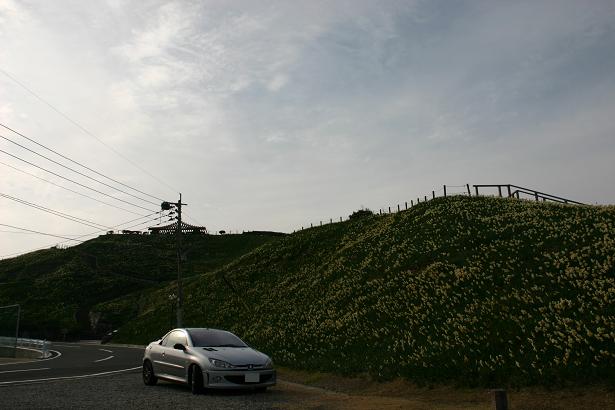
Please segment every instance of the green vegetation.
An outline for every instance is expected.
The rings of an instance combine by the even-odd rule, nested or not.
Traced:
[[[354,211],[349,217],[350,220],[356,219],[364,217],[372,216],[374,212],[369,209],[359,209],[361,210]]]
[[[236,332],[254,346],[272,355],[277,363],[296,368],[351,374],[366,373],[382,379],[400,376],[422,383],[444,382],[471,383],[490,386],[507,384],[522,385],[614,380],[615,369],[615,207],[566,206],[509,199],[454,197],[433,200],[394,215],[356,217],[351,221],[305,230],[264,245],[218,270],[194,278],[186,286],[186,325],[223,328]],[[168,299],[172,286],[141,295],[136,319],[121,328],[118,337],[125,342],[146,343],[161,336],[170,326],[171,311]],[[120,313],[129,304],[119,299],[104,307],[111,312],[115,303]]]
[[[0,305],[20,303],[22,307],[21,335],[53,339],[63,338],[94,337],[119,326],[137,314],[138,309],[130,304],[119,314],[105,315],[104,311],[92,310],[94,305],[129,294],[133,299],[146,290],[162,288],[177,276],[175,241],[173,237],[162,235],[105,235],[68,249],[46,249],[10,259],[0,261]],[[183,241],[184,273],[187,277],[215,270],[259,246],[279,237],[271,233],[254,234],[248,233],[240,235],[210,236],[186,235]]]

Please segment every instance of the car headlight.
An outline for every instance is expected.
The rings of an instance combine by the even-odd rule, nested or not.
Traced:
[[[273,363],[271,359],[267,359],[267,360],[263,366],[263,368],[268,369],[272,369],[273,367]]]
[[[210,363],[215,367],[220,368],[233,368],[236,367],[226,361],[210,358],[209,358]]]

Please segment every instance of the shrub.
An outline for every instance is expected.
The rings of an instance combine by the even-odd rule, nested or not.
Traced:
[[[349,219],[352,220],[358,219],[370,216],[372,216],[374,212],[367,208],[363,209],[360,209],[356,211],[354,211],[350,216],[349,214]]]

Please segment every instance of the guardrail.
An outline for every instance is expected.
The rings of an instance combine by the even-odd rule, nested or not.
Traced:
[[[6,347],[10,348],[19,349],[34,350],[40,352],[39,358],[47,358],[51,356],[49,349],[50,344],[47,340],[32,339],[22,338],[0,337],[0,347]]]

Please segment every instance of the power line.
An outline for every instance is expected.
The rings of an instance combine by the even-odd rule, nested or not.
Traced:
[[[193,221],[200,226],[205,226],[197,220],[197,219],[192,216],[188,215],[184,210],[184,214],[186,215],[187,219],[189,219]]]
[[[15,252],[10,254],[7,254],[0,256],[0,260],[1,259],[18,255],[25,254],[39,250],[46,249],[52,246],[62,244],[71,241],[72,239],[66,241],[55,243],[42,247],[36,248],[26,251]],[[156,214],[159,214],[163,211],[159,211],[148,215],[115,225],[110,228],[115,229],[119,227],[136,221],[142,219],[150,217]],[[96,235],[107,230],[99,230],[88,234],[77,236],[73,239],[80,239],[89,236]],[[157,218],[150,220],[138,224],[127,228],[129,229],[142,224],[151,222],[157,220]],[[80,242],[85,242],[84,240]]]
[[[100,227],[107,228],[107,226],[85,219],[77,217],[58,211],[35,204],[0,192],[0,196],[14,201],[40,210],[60,217],[75,222],[88,226],[95,228],[100,229]]]
[[[72,159],[45,145],[11,128],[4,124],[0,123],[0,126],[43,148],[63,158],[88,170],[94,173],[118,184],[150,197],[161,201],[165,201],[163,199],[149,194],[131,186],[121,182],[115,179],[101,173],[77,161]]]
[[[116,197],[85,185],[71,179],[58,174],[54,172],[23,159],[4,150],[0,149],[0,153],[1,152],[10,156],[18,160],[28,164],[51,174],[58,177],[69,181],[75,184],[95,192],[114,199],[116,200],[147,211],[152,212],[152,210],[144,207],[122,199]]]
[[[36,233],[36,234],[55,237],[63,239],[65,239],[68,241],[85,242],[80,240],[66,237],[58,235],[46,233],[38,231],[28,229],[11,225],[5,224],[0,223],[0,226],[8,227],[9,228],[16,229],[32,233]]]
[[[144,173],[173,191],[177,191],[176,189],[138,165],[134,162],[106,143],[94,134],[81,125],[48,102],[13,76],[0,67],[0,71],[7,77],[47,106],[70,122],[85,133],[116,154]]]
[[[106,205],[123,211],[137,215],[142,215],[127,209],[123,208],[117,206],[82,193],[63,186],[55,183],[46,179],[40,177],[36,175],[20,169],[18,168],[0,161],[0,164],[22,173],[33,177],[50,184],[73,193]]]
[[[39,153],[4,136],[0,134],[0,138],[4,139],[36,155],[46,159],[51,162],[71,171],[89,179],[105,186],[123,193],[137,199],[154,205],[159,205],[159,204],[132,194],[121,189],[115,187],[99,180],[83,173],[65,165],[46,156]]]
[[[4,230],[0,230],[0,233],[4,233],[19,234],[34,234],[36,233],[26,232],[18,231]],[[68,236],[79,236],[77,235],[65,235]]]
[[[136,224],[125,228],[128,229],[129,229],[146,224],[148,224],[152,222],[154,222],[158,220],[158,218],[157,218],[146,221]]]

